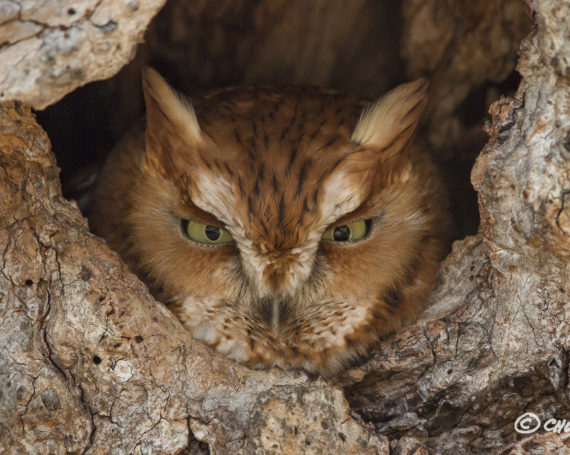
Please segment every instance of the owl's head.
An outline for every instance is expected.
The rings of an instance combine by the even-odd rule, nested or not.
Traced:
[[[429,160],[412,138],[426,101],[427,84],[423,79],[400,86],[371,105],[352,96],[318,89],[248,87],[214,92],[190,101],[173,90],[153,69],[144,72],[143,83],[147,111],[145,145],[140,158],[140,175],[130,192],[129,237],[133,267],[146,277],[195,336],[232,359],[254,367],[273,365],[304,368],[325,373],[333,372],[374,344],[379,335],[395,328],[403,317],[411,315],[425,296],[433,280],[441,250],[441,186]]]

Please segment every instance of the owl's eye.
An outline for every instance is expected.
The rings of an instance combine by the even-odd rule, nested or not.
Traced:
[[[192,240],[198,243],[210,245],[218,245],[230,243],[233,239],[230,233],[223,229],[216,226],[201,223],[191,220],[182,220],[182,227],[184,234],[188,236]]]
[[[337,242],[356,242],[365,238],[370,231],[371,224],[371,220],[360,220],[348,224],[335,227],[324,232],[322,238],[326,240]]]

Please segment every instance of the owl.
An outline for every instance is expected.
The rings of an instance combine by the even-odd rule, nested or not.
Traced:
[[[371,350],[381,336],[397,328],[403,319],[413,317],[432,286],[445,245],[449,219],[441,180],[425,149],[414,136],[418,121],[427,101],[427,82],[421,79],[396,88],[372,104],[353,95],[317,88],[248,86],[214,91],[189,99],[173,90],[156,71],[147,68],[142,75],[147,119],[134,127],[111,152],[99,177],[90,218],[93,231],[103,237],[196,338],[230,359],[254,368],[272,367],[299,368],[327,376],[335,373]]]

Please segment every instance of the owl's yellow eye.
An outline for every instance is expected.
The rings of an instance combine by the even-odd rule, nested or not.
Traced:
[[[360,220],[348,224],[335,227],[324,232],[322,238],[326,240],[337,242],[356,242],[365,238],[370,231],[371,224],[371,220]]]
[[[230,233],[223,229],[216,226],[205,224],[190,220],[182,220],[182,227],[185,234],[192,240],[199,243],[209,245],[218,245],[230,243],[233,239]]]

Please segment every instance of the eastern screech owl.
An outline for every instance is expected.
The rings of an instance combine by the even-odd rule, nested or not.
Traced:
[[[153,69],[144,71],[143,84],[146,106],[146,128],[139,126],[124,137],[109,157],[97,185],[91,219],[93,230],[104,238],[175,313],[195,337],[231,359],[255,368],[275,365],[286,368],[300,367],[327,375],[335,372],[367,351],[378,341],[380,335],[396,328],[404,317],[412,316],[430,290],[443,251],[448,219],[441,183],[430,158],[413,136],[427,98],[426,80],[404,83],[371,105],[351,95],[321,89],[248,87],[215,91],[189,100],[175,92]]]

